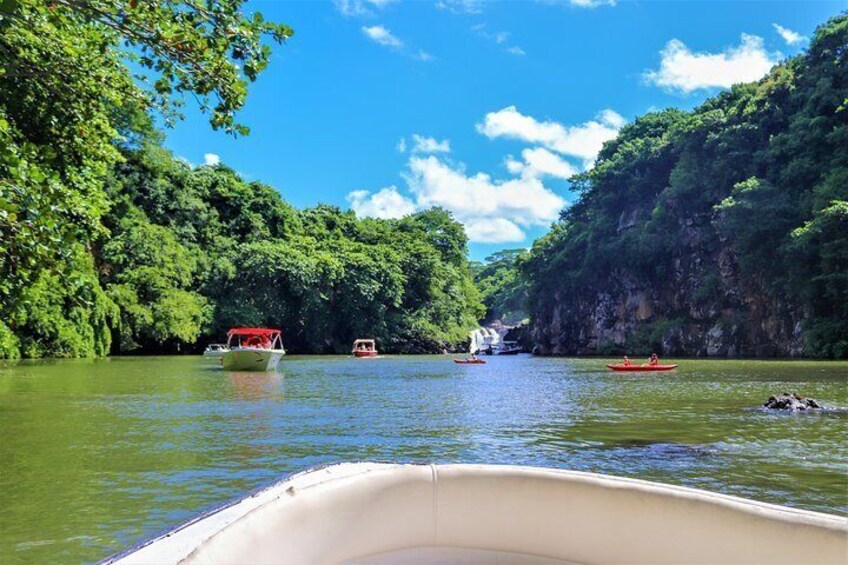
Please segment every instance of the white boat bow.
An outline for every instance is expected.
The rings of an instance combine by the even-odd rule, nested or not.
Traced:
[[[123,565],[149,563],[395,563],[408,562],[640,563],[845,563],[848,556],[848,519],[689,488],[581,472],[516,466],[472,465],[418,465],[346,463],[300,473],[189,523],[109,562]]]

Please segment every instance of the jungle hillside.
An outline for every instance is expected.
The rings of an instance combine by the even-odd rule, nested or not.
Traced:
[[[618,137],[605,145],[592,169],[571,179],[580,199],[563,213],[550,232],[535,243],[529,257],[515,266],[529,282],[529,306],[535,352],[543,354],[642,354],[654,351],[667,355],[710,356],[779,356],[848,357],[848,17],[844,13],[819,27],[806,52],[777,66],[761,81],[733,86],[690,112],[671,109],[644,115],[622,129]]]

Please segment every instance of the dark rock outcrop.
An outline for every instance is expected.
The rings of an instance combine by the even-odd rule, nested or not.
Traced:
[[[769,409],[793,411],[800,411],[812,409],[818,409],[823,408],[819,403],[812,399],[804,397],[796,393],[792,393],[784,392],[784,393],[772,396],[763,404],[764,408]]]
[[[671,259],[667,275],[661,280],[651,280],[623,266],[610,271],[600,284],[571,293],[553,292],[533,310],[531,331],[534,353],[545,355],[617,354],[658,352],[667,356],[717,357],[798,357],[806,354],[802,332],[803,311],[797,305],[773,296],[757,281],[742,276],[732,247],[716,237],[714,218],[691,218],[681,209],[677,233],[669,234],[677,243],[679,255]]]

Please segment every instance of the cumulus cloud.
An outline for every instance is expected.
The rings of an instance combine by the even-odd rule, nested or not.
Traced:
[[[401,138],[398,143],[397,142],[396,148],[399,153],[405,153],[407,149],[407,145],[406,140],[405,138]]]
[[[366,36],[378,44],[384,46],[398,49],[403,47],[403,42],[391,33],[388,29],[381,25],[376,25],[372,26],[363,26],[361,29]]]
[[[513,46],[512,46],[505,49],[507,53],[514,54],[512,55],[522,56],[526,55],[526,53],[521,47]]]
[[[576,126],[566,126],[554,121],[541,122],[532,117],[521,114],[515,106],[510,106],[501,110],[486,114],[482,123],[476,125],[477,131],[490,138],[505,137],[542,145],[549,149],[562,154],[580,158],[586,163],[592,163],[605,142],[615,137],[626,121],[622,116],[610,109],[603,110],[595,119]]]
[[[712,88],[726,88],[735,84],[757,80],[766,74],[783,56],[779,53],[770,53],[765,50],[762,38],[752,35],[742,34],[739,46],[729,48],[719,53],[705,53],[693,52],[682,42],[676,39],[670,40],[661,53],[662,58],[659,69],[646,72],[644,77],[648,83],[670,90],[688,93],[698,90]]]
[[[540,178],[546,176],[562,179],[567,179],[579,172],[577,168],[554,153],[540,147],[538,148],[529,148],[522,151],[522,160],[516,160],[512,156],[508,156],[505,162],[507,169],[512,173],[527,178]]]
[[[464,227],[469,240],[473,242],[494,244],[498,243],[519,242],[525,239],[526,235],[522,229],[514,223],[505,218],[475,218],[464,221]]]
[[[432,137],[427,137],[416,134],[411,135],[412,141],[412,153],[445,153],[450,152],[450,143],[448,139],[439,141]]]
[[[790,29],[784,27],[774,22],[773,26],[778,33],[788,45],[792,46],[800,44],[808,41],[808,38]]]
[[[538,178],[524,177],[501,180],[494,180],[483,172],[469,176],[461,167],[454,166],[434,156],[409,158],[409,172],[404,176],[420,208],[440,206],[452,211],[459,220],[465,223],[475,220],[506,218],[519,226],[545,225],[555,219],[566,201],[547,188]]]
[[[357,190],[348,194],[347,199],[352,209],[361,217],[372,217],[384,219],[399,218],[413,213],[416,209],[415,203],[411,200],[400,194],[396,186],[392,185],[373,193],[366,190]]]
[[[204,165],[209,166],[214,166],[220,164],[220,159],[219,155],[212,153],[204,153]]]
[[[411,197],[401,194],[396,186],[386,187],[375,193],[364,190],[353,191],[346,198],[357,215],[382,218],[395,218],[435,206],[447,209],[464,225],[470,241],[490,243],[519,242],[527,238],[523,228],[546,225],[557,218],[566,201],[546,187],[538,177],[551,172],[541,172],[536,176],[525,174],[504,180],[496,180],[484,173],[468,174],[461,165],[454,164],[432,155],[409,157],[408,169],[403,175]],[[540,169],[545,167],[531,156],[527,159]],[[520,173],[532,166],[526,163]]]

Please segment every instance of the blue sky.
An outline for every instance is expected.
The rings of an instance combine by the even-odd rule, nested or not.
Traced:
[[[670,107],[691,108],[730,83],[760,78],[774,62],[800,52],[816,26],[845,8],[844,2],[603,2],[595,0],[546,0],[535,2],[346,0],[335,2],[289,2],[254,0],[247,7],[293,27],[297,33],[286,46],[276,46],[270,66],[254,85],[240,119],[253,129],[249,136],[235,139],[211,130],[205,117],[189,105],[185,120],[167,132],[166,146],[195,165],[219,159],[252,180],[259,180],[277,188],[285,199],[301,208],[323,203],[355,208],[360,215],[395,216],[432,205],[443,205],[467,226],[472,258],[479,259],[501,248],[528,246],[546,231],[560,209],[573,199],[566,177],[591,165],[598,148],[625,123],[650,110]]]

